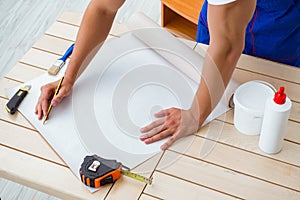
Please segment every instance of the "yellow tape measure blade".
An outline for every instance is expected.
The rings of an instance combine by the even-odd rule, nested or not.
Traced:
[[[122,174],[129,177],[140,181],[148,184],[151,185],[152,183],[153,178],[151,177],[152,178],[148,178],[144,176],[137,174],[131,172],[127,170],[121,170],[121,174]]]

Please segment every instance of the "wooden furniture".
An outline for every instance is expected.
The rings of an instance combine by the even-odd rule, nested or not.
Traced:
[[[162,26],[169,30],[171,32],[178,36],[195,41],[196,37],[198,20],[200,12],[203,2],[203,0],[162,0],[161,3],[162,16],[161,20]]]
[[[215,120],[195,134],[178,142],[166,151],[159,154],[148,162],[138,167],[135,171],[147,176],[152,176],[154,184],[150,186],[123,176],[116,183],[105,186],[93,194],[89,193],[67,166],[43,138],[19,112],[14,115],[7,114],[4,107],[8,100],[4,94],[4,88],[16,86],[46,72],[49,66],[74,42],[81,18],[81,14],[72,12],[65,12],[33,46],[20,61],[0,82],[0,177],[5,178],[64,199],[140,199],[144,200],[167,199],[287,199],[300,199],[300,77],[300,69],[244,55],[243,54],[232,76],[241,83],[255,79],[263,80],[272,84],[277,88],[282,85],[286,87],[288,95],[293,100],[293,105],[288,126],[283,149],[280,153],[273,155],[268,155],[261,152],[258,146],[258,136],[246,136],[239,133],[233,126],[233,110]],[[109,36],[113,38],[126,31],[123,25],[115,24]],[[206,46],[183,40],[185,43],[199,53],[205,53]],[[206,146],[213,146],[215,147],[204,156],[200,156]],[[211,133],[220,133],[220,137],[215,137],[215,134],[208,134],[207,130]]]

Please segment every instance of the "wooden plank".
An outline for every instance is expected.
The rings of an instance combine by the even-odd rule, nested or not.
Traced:
[[[51,53],[59,55],[63,55],[65,52],[73,42],[60,38],[55,37],[50,35],[45,34],[38,40],[36,42],[33,46],[35,48],[42,50],[47,51]]]
[[[197,25],[179,16],[175,16],[168,24],[165,24],[164,28],[165,28],[172,33],[177,36],[185,38],[192,40],[195,40],[196,38],[197,29]]]
[[[240,173],[207,163],[202,161],[178,154],[173,152],[167,151],[164,155],[159,165],[157,170],[167,173],[198,184],[203,185],[206,187],[221,191],[243,199],[279,199],[277,200],[286,199],[300,199],[300,193],[295,191],[290,190],[277,185],[272,184]]]
[[[296,83],[300,83],[300,69],[296,67],[291,66],[280,63],[275,62],[268,60],[251,56],[244,54],[242,54],[238,62],[237,67],[237,68],[247,70],[258,73],[277,78]],[[204,44],[198,43],[195,49],[195,51],[199,52],[203,57],[208,47],[208,46]]]
[[[300,143],[300,134],[298,134],[300,129],[300,121],[298,122],[293,121],[289,120],[288,123],[286,132],[285,139],[291,141],[298,143]],[[218,118],[219,120],[232,124],[234,124],[234,113],[233,109],[225,113],[219,117]],[[295,113],[295,111],[292,112]]]
[[[25,82],[35,78],[45,73],[47,73],[46,71],[41,69],[24,64],[20,63],[19,63],[9,71],[5,76],[5,77],[22,82]]]
[[[60,38],[59,38],[49,35],[45,34],[47,35],[43,35],[33,46],[33,48],[48,52],[62,56],[69,47],[73,42]],[[107,39],[112,39],[117,37],[109,35]]]
[[[204,160],[219,166],[251,176],[270,182],[300,191],[300,167],[298,167],[285,163],[256,154],[236,148],[199,137],[195,136],[191,136],[179,142],[175,145],[171,147],[171,150],[191,156],[195,158]],[[299,153],[297,154],[287,154],[289,160],[290,158],[293,164],[299,164],[299,159],[295,158]],[[278,156],[287,152],[291,145],[289,145],[280,153],[273,156]],[[187,144],[190,144],[188,149],[182,152],[182,147],[183,145],[187,146]],[[239,140],[238,142],[243,144],[244,146],[248,145]]]
[[[147,185],[147,186],[144,191],[144,193],[163,199],[198,199],[201,197],[205,197],[205,199],[234,199],[234,198],[210,189],[179,179],[172,176],[167,175],[160,172],[155,172],[153,175],[153,180],[155,181],[151,186]]]
[[[140,200],[158,200],[158,198],[155,198],[146,194],[142,194],[139,199]]]
[[[13,115],[9,114],[3,110],[0,113],[0,119],[18,125],[29,128],[30,129],[35,130],[35,129],[22,114],[18,111]],[[4,89],[4,88],[8,88],[15,87],[21,84],[21,83],[6,78],[2,78],[4,79],[0,80],[0,107],[4,108],[6,104],[8,101],[5,94]]]
[[[21,58],[20,62],[24,64],[30,65],[46,70],[48,70],[59,57],[60,59],[60,56],[36,49],[32,48]]]
[[[200,13],[201,8],[203,3],[203,0],[191,0],[187,1],[177,0],[164,0],[161,2],[170,8],[183,17],[187,19],[195,24],[198,24],[198,20]]]
[[[30,129],[35,130],[35,129],[26,119],[21,113],[17,111],[14,115],[12,115],[5,111],[1,109],[0,114],[0,119],[6,121],[25,127],[29,128]],[[0,106],[1,108],[5,108],[6,103],[7,105],[8,100],[4,99],[5,98],[0,98]]]
[[[61,16],[57,21],[73,25],[73,26],[77,26],[79,27],[83,16],[84,15],[78,12],[64,12]],[[129,30],[125,24],[118,23],[116,20],[113,23],[112,27],[109,33],[110,35],[114,36],[118,36],[118,37],[125,33],[129,31]]]
[[[6,147],[0,146],[0,160],[6,162],[0,162],[0,177],[2,177],[32,188],[43,192],[49,194],[56,196],[62,199],[71,200],[87,200],[85,199],[94,200],[103,199],[107,193],[110,188],[110,185],[105,186],[100,188],[98,192],[91,194],[83,185],[77,177],[73,174],[69,168],[52,163],[38,158]]]
[[[243,70],[237,68],[237,69],[234,70],[233,77],[236,81],[240,83],[244,83],[248,81],[255,80],[262,80],[267,82],[271,84],[277,89],[281,86],[284,86],[286,89],[287,96],[291,99],[295,101],[300,102],[300,84],[292,83],[287,81],[281,80],[271,77],[266,76],[252,72],[247,71]]]
[[[61,16],[57,19],[57,21],[70,24],[76,26],[80,26],[80,25],[83,15],[81,12],[71,11],[67,11],[63,12]]]
[[[243,55],[239,60],[238,65],[239,68],[247,70],[254,72],[256,72],[274,77],[300,84],[300,68],[283,64],[281,63],[274,62],[264,59],[251,56],[247,55]]]
[[[18,82],[16,82],[16,81],[5,78],[1,79],[0,80],[0,97],[5,98],[7,98],[5,92],[5,88],[10,88],[15,87],[22,84]]]
[[[216,140],[225,144],[233,146],[239,148],[261,155],[280,161],[292,164],[300,167],[300,157],[296,156],[300,154],[300,145],[286,141],[284,141],[283,149],[280,153],[271,155],[263,153],[258,146],[259,136],[249,136],[239,133],[239,131],[235,129],[233,125],[224,123],[219,121],[213,121],[207,126],[202,128],[197,134],[197,135]],[[216,135],[219,131],[220,135],[218,138]]]
[[[293,102],[292,101],[292,106],[290,115],[290,119],[294,120],[298,122],[300,122],[300,101],[299,103]]]
[[[76,39],[77,33],[79,29],[79,27],[64,23],[60,22],[55,22],[46,32],[46,34],[74,42]],[[109,34],[112,36],[119,36],[123,34],[124,33],[128,32],[128,28],[123,24],[115,23],[112,26],[112,27]]]
[[[125,176],[122,176],[113,186],[108,195],[106,199],[112,199],[110,200],[119,199],[123,199],[126,195],[126,199],[138,199],[138,198],[141,194],[146,184],[141,182]],[[149,178],[154,170],[156,166],[162,155],[162,152],[156,155],[139,166],[133,170],[131,170],[135,173],[137,173]]]
[[[0,140],[1,144],[26,153],[57,163],[61,165],[66,166],[66,165],[63,161],[54,151],[38,132],[31,130],[15,125],[7,123],[4,122],[0,120]],[[21,138],[22,139],[17,139],[17,138]]]
[[[50,35],[64,39],[69,40],[74,42],[76,38],[77,33],[79,29],[79,27],[64,23],[60,22],[56,22],[45,32],[49,35]]]
[[[279,64],[274,66],[274,63],[270,62],[272,61],[264,61],[268,63],[272,63],[273,64],[266,65],[268,66],[273,65],[272,70],[271,71],[270,67],[265,67],[257,61],[256,64],[257,65],[261,66],[262,70],[258,72],[259,68],[258,67],[256,72],[251,72],[240,68],[240,67],[244,67],[238,64],[236,69],[234,71],[233,75],[233,79],[240,83],[244,83],[248,81],[255,80],[262,80],[267,82],[271,84],[277,89],[281,86],[285,86],[287,95],[289,96],[289,98],[295,101],[300,102],[300,84],[294,83],[289,81],[281,80],[279,79],[283,79],[285,78],[289,80],[298,79],[299,81],[300,77],[300,76],[296,75],[296,77],[293,76],[295,75],[290,75],[288,74],[293,74],[295,71],[298,72],[299,69],[294,69],[289,72],[285,72],[282,77],[278,74],[276,73],[272,73],[272,71],[276,71],[280,72],[280,70],[287,71],[286,69],[287,67],[292,68],[292,67],[281,65]],[[199,53],[202,57],[205,53],[205,51],[206,47],[202,45],[197,44],[195,51]],[[245,64],[246,60],[251,58],[250,56],[246,56],[242,55],[243,59],[243,64]],[[264,73],[266,72],[268,73],[264,75],[262,74],[257,74],[260,73]],[[274,77],[270,77],[270,75],[274,75]],[[250,61],[247,62],[250,63]]]

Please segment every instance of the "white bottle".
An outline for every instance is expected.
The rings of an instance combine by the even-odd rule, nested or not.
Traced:
[[[274,154],[279,152],[282,148],[287,125],[290,112],[292,104],[290,100],[284,92],[284,87],[280,87],[279,91],[275,93],[274,98],[269,98],[266,102],[260,137],[259,141],[259,145],[260,149],[266,153],[270,154]]]

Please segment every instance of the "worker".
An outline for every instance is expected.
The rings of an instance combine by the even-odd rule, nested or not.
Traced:
[[[256,9],[252,18],[246,29],[245,45],[243,53],[254,56],[263,58],[277,62],[279,62],[298,67],[300,67],[300,0],[284,0],[286,1],[278,0],[257,0]],[[210,40],[207,18],[208,2],[205,0],[200,14],[198,26],[197,41],[208,45]]]
[[[204,61],[200,84],[191,107],[187,110],[176,108],[171,108],[163,110],[155,114],[158,119],[145,127],[141,128],[141,140],[148,144],[162,139],[168,137],[167,141],[161,146],[162,151],[168,148],[173,142],[182,137],[192,134],[199,130],[205,120],[212,111],[219,101],[231,77],[238,60],[245,47],[245,38],[248,32],[247,26],[250,21],[250,25],[256,20],[252,18],[256,8],[256,0],[210,0],[203,5],[207,7],[207,22],[206,19],[206,9],[201,14],[201,19],[203,16],[203,23],[210,32],[205,33],[205,30],[200,28],[198,36],[198,40],[205,36],[205,40],[209,45]],[[52,105],[55,106],[65,97],[69,95],[76,80],[86,67],[92,51],[105,40],[109,32],[118,9],[119,9],[125,0],[92,0],[87,8],[83,17],[81,25],[77,35],[76,41],[71,60],[65,72],[65,77],[58,95],[52,99],[58,81],[44,85],[41,89],[41,94],[37,103],[35,111],[39,120],[46,114],[50,99]],[[259,19],[259,13],[253,16]],[[253,53],[258,53],[256,48]],[[253,27],[249,32],[253,31]]]

